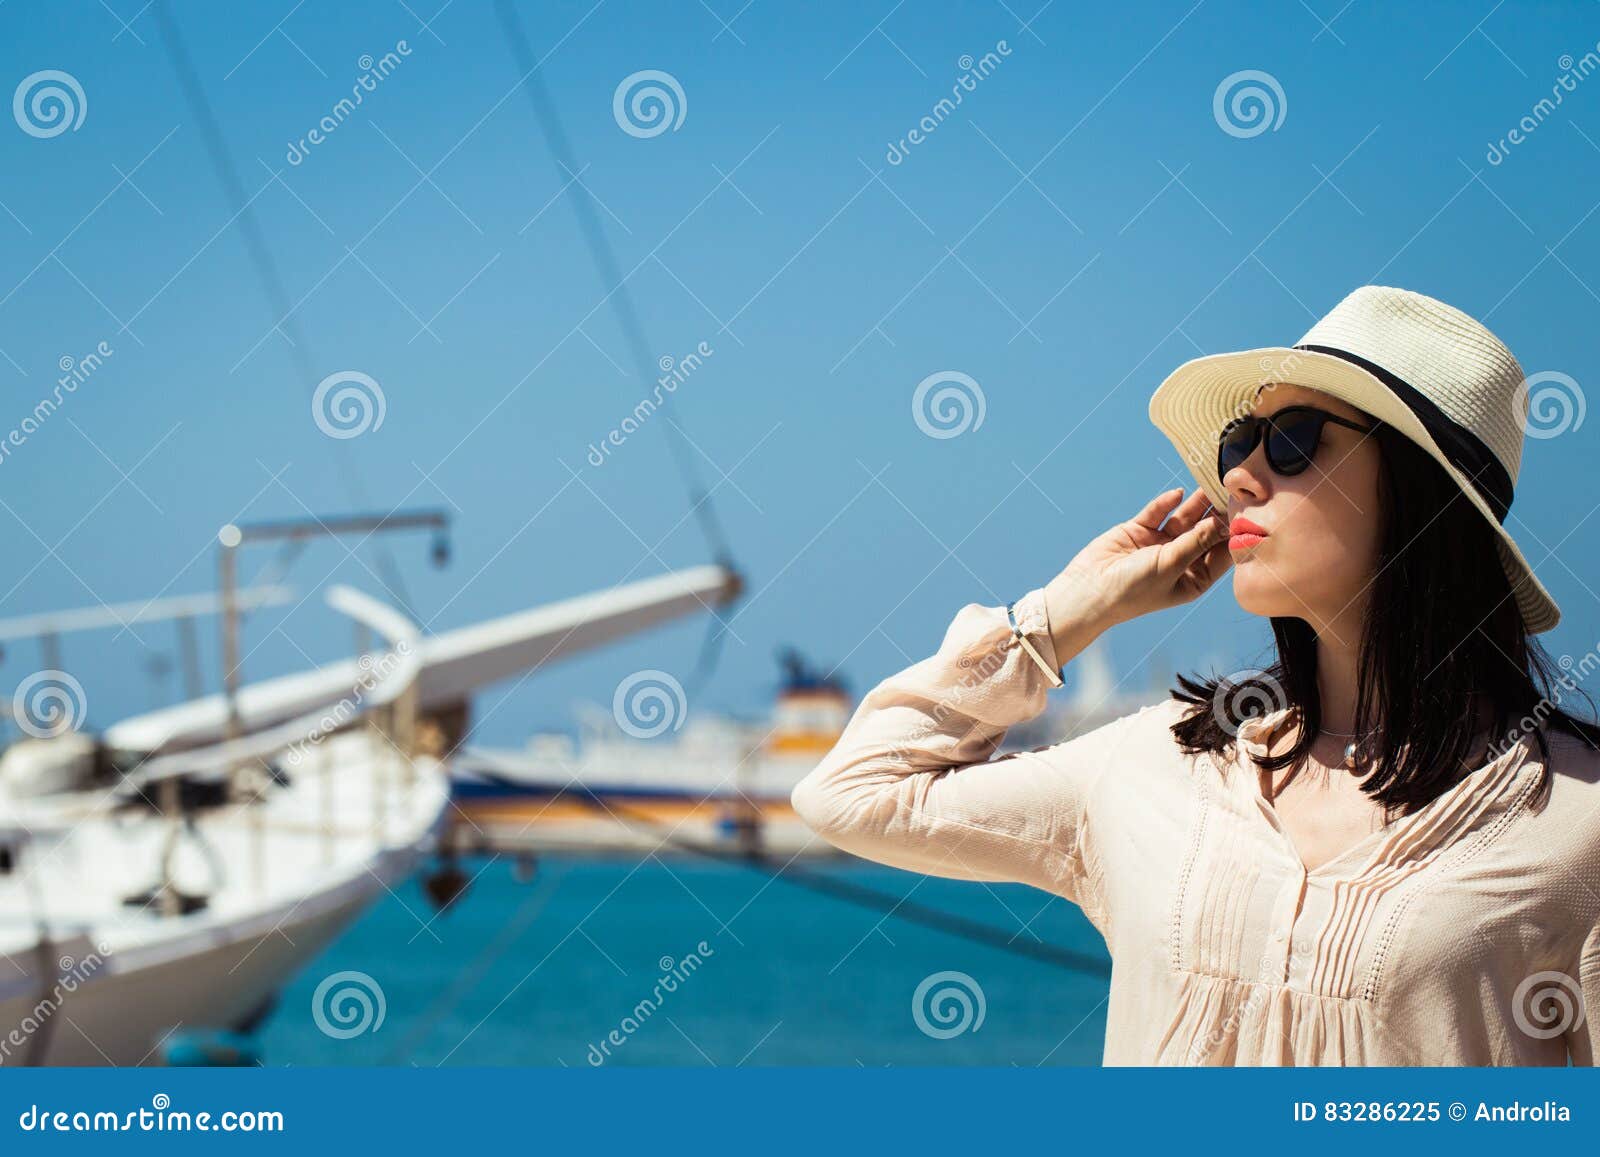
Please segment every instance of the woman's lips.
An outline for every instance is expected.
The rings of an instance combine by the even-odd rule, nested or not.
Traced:
[[[1232,520],[1230,524],[1230,537],[1228,543],[1231,553],[1251,549],[1262,543],[1267,535],[1266,529],[1246,518],[1239,517]]]

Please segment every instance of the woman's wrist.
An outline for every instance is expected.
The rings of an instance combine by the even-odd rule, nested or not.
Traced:
[[[1064,667],[1116,621],[1115,616],[1095,598],[1090,596],[1064,572],[1044,587],[1044,606],[1050,640],[1057,665]]]

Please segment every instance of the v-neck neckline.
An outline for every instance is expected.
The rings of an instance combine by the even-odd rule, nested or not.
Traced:
[[[1306,879],[1316,879],[1341,876],[1340,866],[1359,857],[1356,874],[1370,863],[1374,852],[1394,833],[1417,825],[1463,795],[1481,789],[1487,772],[1511,758],[1521,765],[1527,754],[1526,738],[1521,738],[1504,753],[1472,770],[1421,808],[1388,821],[1313,868],[1307,868],[1303,855],[1286,828],[1275,805],[1262,789],[1262,770],[1256,762],[1256,754],[1267,754],[1267,744],[1256,736],[1264,734],[1270,736],[1295,710],[1289,706],[1243,722],[1236,733],[1238,757],[1248,793],[1260,813],[1276,832],[1288,856]],[[1507,786],[1518,781],[1521,776],[1513,775],[1507,779]]]
[[[1275,804],[1261,790],[1261,775],[1252,764],[1252,794],[1260,809],[1277,832],[1288,855],[1304,876],[1314,878],[1330,874],[1343,861],[1365,851],[1370,856],[1368,849],[1394,830],[1406,817],[1398,817],[1367,833],[1331,857],[1312,867],[1307,867],[1302,852],[1287,829]]]

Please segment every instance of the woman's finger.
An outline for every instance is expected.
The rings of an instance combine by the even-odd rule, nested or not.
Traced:
[[[1188,570],[1199,593],[1205,593],[1232,565],[1231,552],[1225,540],[1208,549]]]
[[[1179,505],[1184,493],[1182,486],[1159,494],[1149,501],[1131,521],[1153,532],[1159,532],[1164,519]]]
[[[1198,488],[1175,509],[1162,527],[1162,532],[1174,537],[1186,532],[1213,509],[1211,501],[1203,489]]]

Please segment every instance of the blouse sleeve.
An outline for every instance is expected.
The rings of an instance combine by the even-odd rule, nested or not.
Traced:
[[[1095,909],[1087,890],[1084,856],[1086,801],[1097,777],[1109,761],[1111,725],[1062,744],[991,758],[1009,727],[1036,717],[1043,710],[1050,679],[1013,635],[1004,608],[971,604],[959,610],[936,654],[884,680],[864,697],[835,747],[792,793],[792,803],[802,820],[833,845],[864,858],[923,873],[962,879],[1024,882]],[[1041,589],[1035,589],[1014,605],[1018,625],[1053,668],[1056,664]]]

